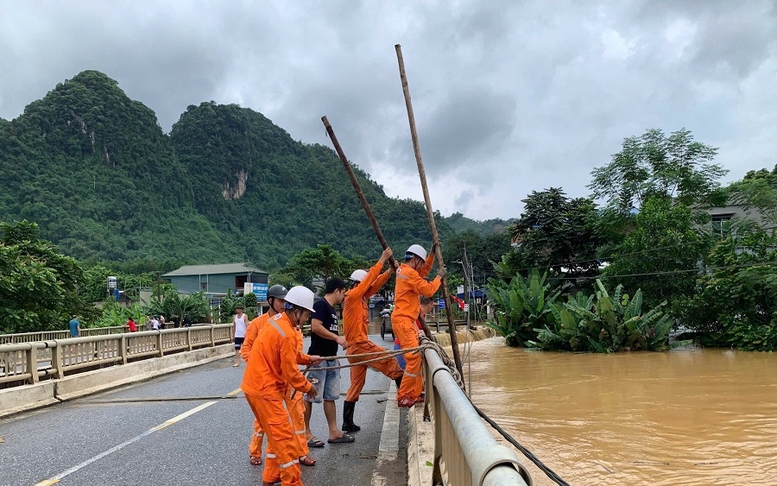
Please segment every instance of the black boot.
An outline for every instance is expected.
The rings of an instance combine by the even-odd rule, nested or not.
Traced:
[[[401,385],[403,375],[398,376],[400,377],[394,379],[397,389],[399,389]]]
[[[344,401],[343,412],[343,424],[342,431],[351,433],[359,431],[361,428],[357,425],[353,423],[353,418],[355,406],[356,402]]]

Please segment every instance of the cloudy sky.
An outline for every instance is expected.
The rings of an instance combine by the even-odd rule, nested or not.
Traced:
[[[422,200],[393,44],[402,45],[433,207],[446,215],[459,211],[475,219],[519,216],[523,198],[532,191],[560,185],[571,196],[587,195],[591,169],[608,163],[625,138],[656,127],[669,132],[688,127],[698,140],[720,148],[716,161],[731,171],[726,180],[740,179],[747,171],[777,164],[777,6],[770,0],[723,0],[651,1],[629,0],[359,1],[355,0],[303,1],[3,1],[0,24],[0,117],[11,120],[57,84],[87,69],[97,69],[116,79],[127,94],[154,109],[166,133],[188,105],[210,100],[259,110],[301,142],[329,145],[319,117],[327,115],[347,156],[381,183],[389,195]]]

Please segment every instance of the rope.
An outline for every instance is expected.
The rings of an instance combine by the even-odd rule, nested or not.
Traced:
[[[343,359],[349,359],[374,356],[378,357],[353,363],[350,363],[341,365],[315,368],[317,370],[333,370],[365,365],[373,362],[382,361],[400,354],[413,353],[417,353],[430,346],[426,345],[422,345],[417,347],[395,350],[386,350],[382,352],[375,352],[358,354],[327,356],[321,357],[322,361],[329,361]],[[304,377],[307,375],[313,365],[308,365],[302,373]],[[297,390],[292,391],[291,399],[295,397]]]
[[[422,345],[421,346],[396,350],[387,350],[383,352],[375,352],[359,354],[327,356],[321,357],[322,361],[329,361],[343,359],[349,359],[374,356],[378,356],[379,357],[352,363],[327,367],[316,367],[315,370],[330,370],[341,369],[356,366],[361,366],[370,363],[380,361],[399,355],[410,353],[417,353],[424,349],[428,348],[430,346]],[[307,372],[312,367],[309,364],[302,374]]]

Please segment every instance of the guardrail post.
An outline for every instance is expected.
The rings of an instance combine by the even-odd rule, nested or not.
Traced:
[[[62,350],[57,341],[53,341],[53,345],[51,347],[52,361],[51,366],[56,370],[52,378],[59,379],[64,377],[63,365]]]
[[[26,352],[27,366],[27,370],[30,374],[29,383],[33,384],[38,382],[37,361],[37,347],[33,343]]]
[[[162,345],[162,335],[161,331],[157,331],[156,339],[158,351],[159,356],[161,357],[164,355]]]
[[[192,346],[191,331],[191,327],[188,327],[187,329],[186,336],[188,351],[192,351],[193,347]]]
[[[122,333],[120,345],[120,355],[122,364],[127,364],[127,353],[128,355],[127,339],[126,334]]]
[[[214,325],[211,324],[210,327],[210,345],[211,347],[215,347],[215,338]]]

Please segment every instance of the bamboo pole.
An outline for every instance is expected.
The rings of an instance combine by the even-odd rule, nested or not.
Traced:
[[[417,165],[430,227],[433,239],[433,245],[439,267],[444,268],[444,263],[441,246],[435,220],[426,180],[424,167],[421,155],[408,83],[400,44],[396,44],[395,48],[397,56],[402,87],[406,105],[414,152]],[[451,308],[451,303],[447,287],[447,279],[443,276],[441,285],[449,327],[454,364],[459,372],[463,377],[462,365],[458,345],[455,324]]]
[[[388,244],[380,228],[368,202],[365,197],[351,166],[341,147],[333,130],[325,115],[321,119],[340,159],[344,168],[348,175],[375,233],[384,249],[388,248]],[[422,320],[422,326],[425,333],[430,340],[432,339],[431,329]],[[399,266],[393,256],[389,260],[390,265],[395,269]]]

